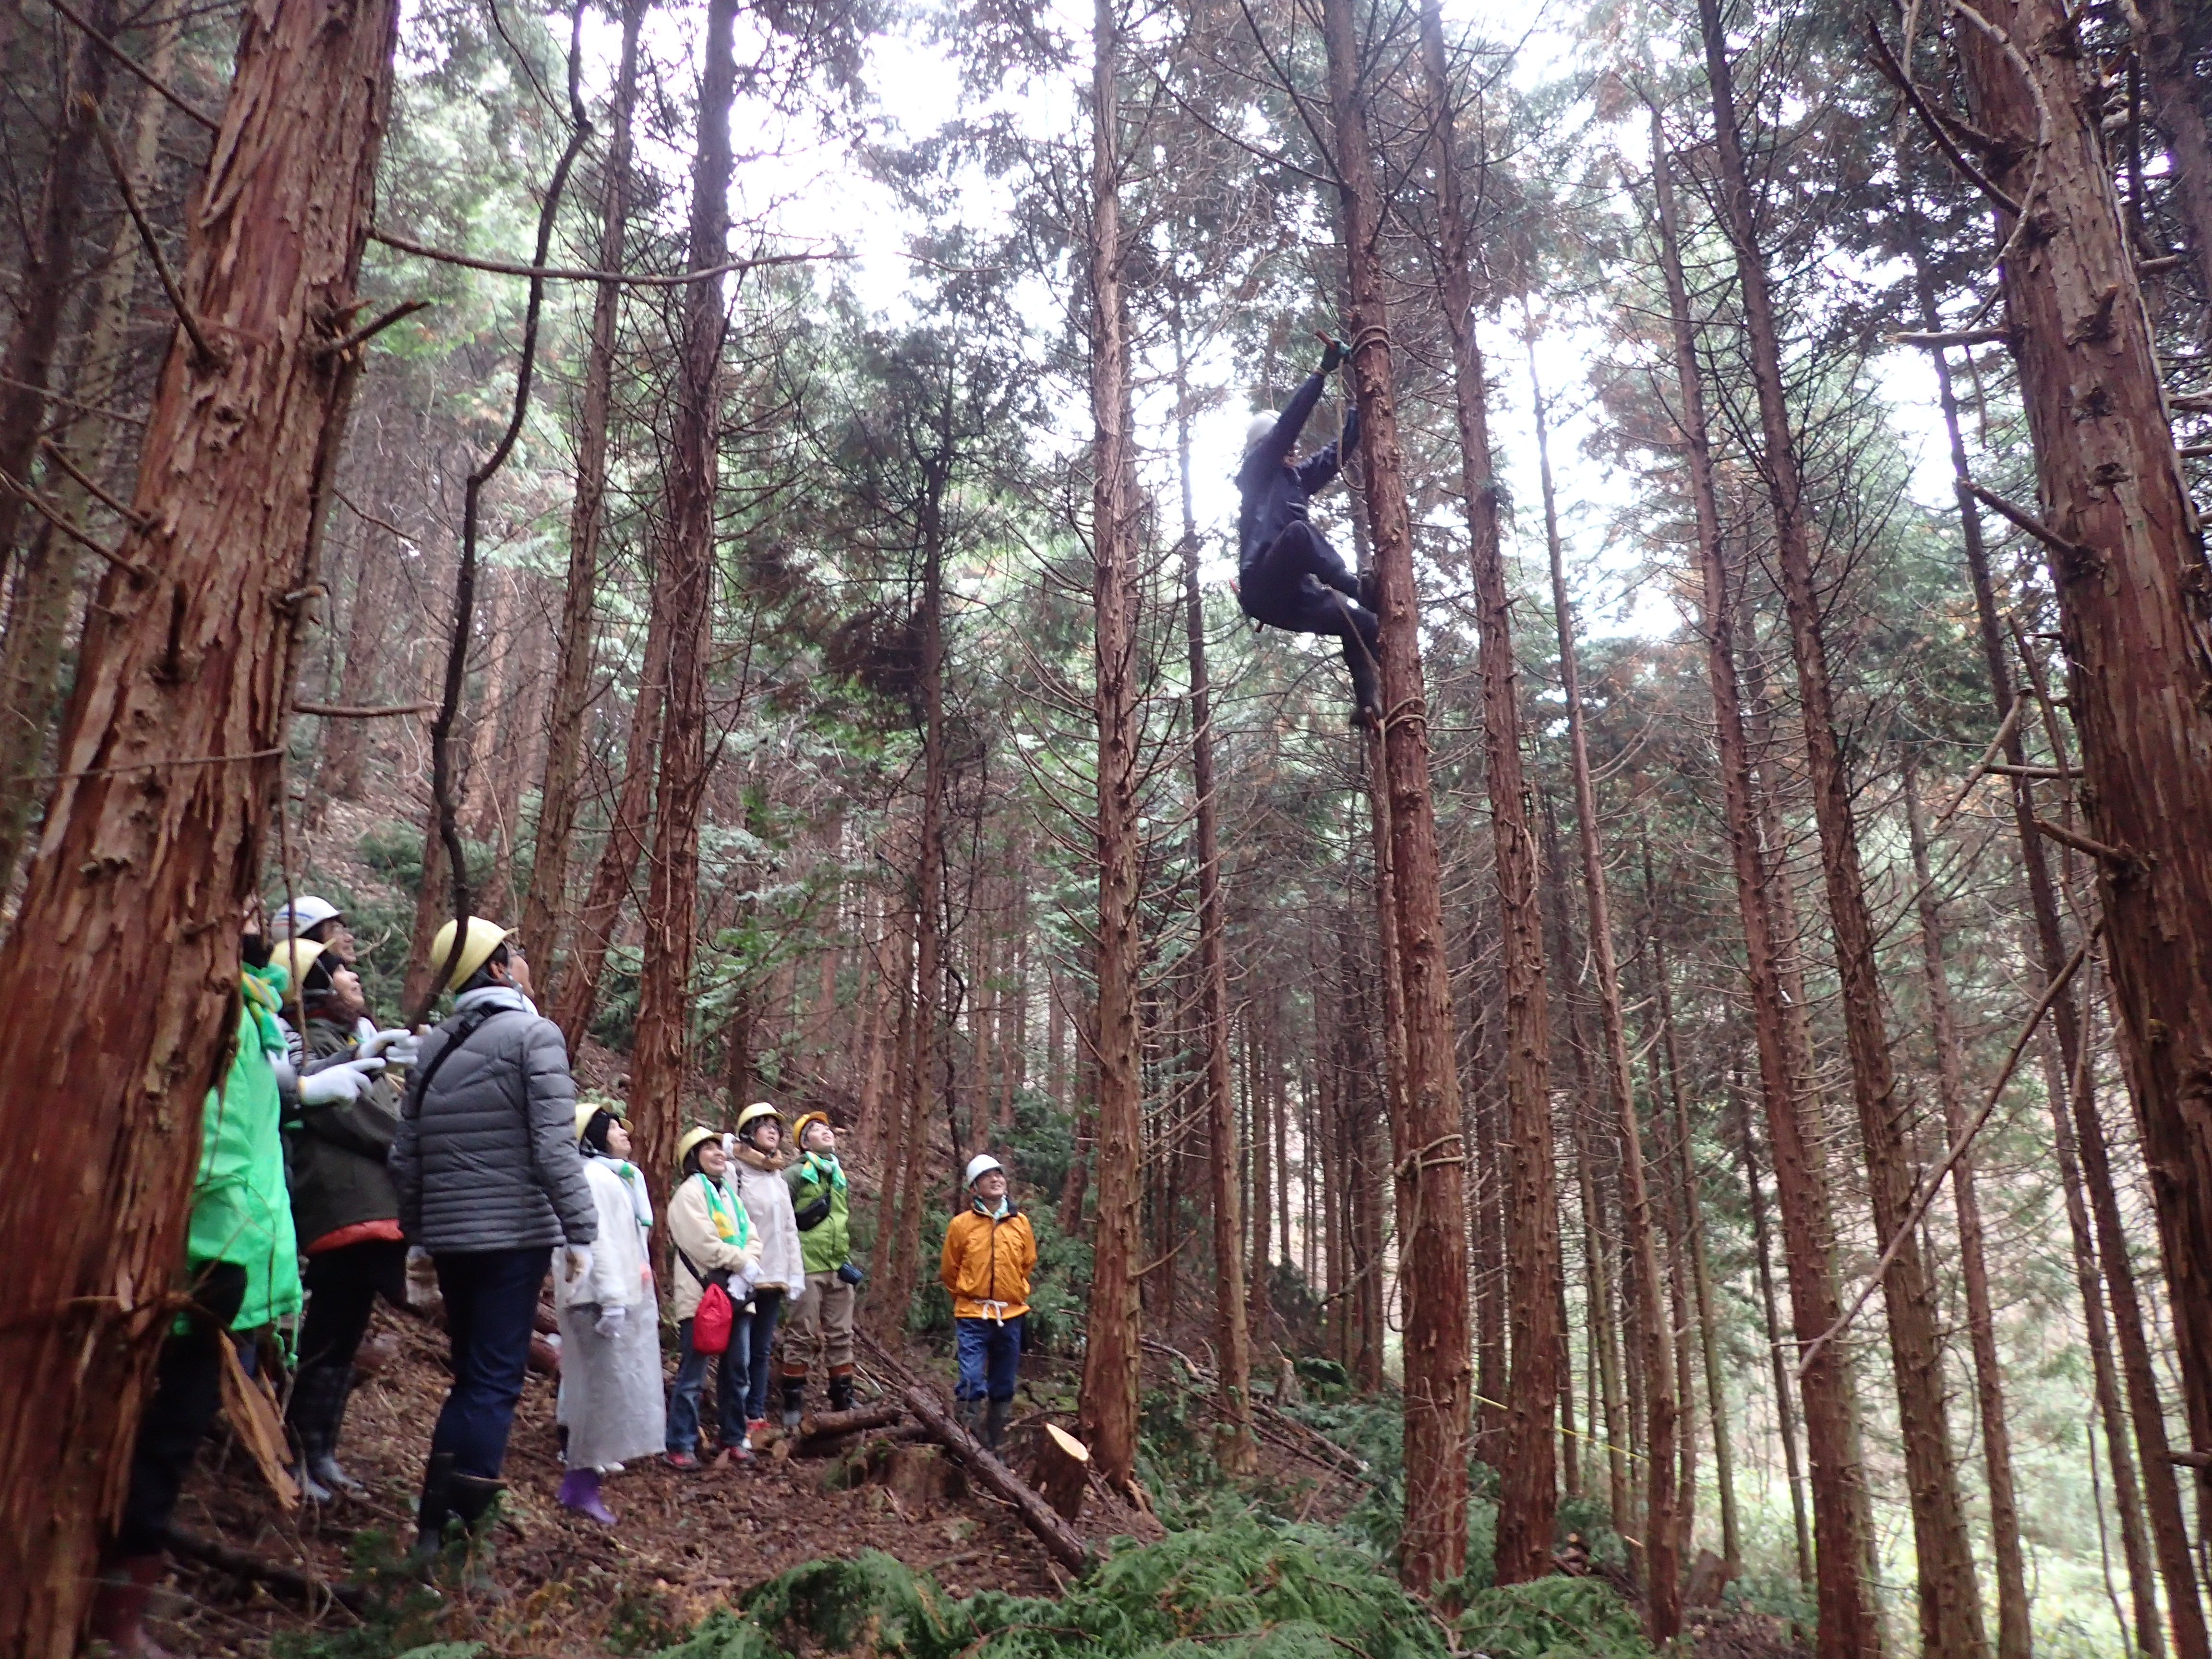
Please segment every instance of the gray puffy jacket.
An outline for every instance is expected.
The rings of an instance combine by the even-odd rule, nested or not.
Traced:
[[[398,1198],[399,1219],[409,1243],[443,1254],[591,1244],[597,1233],[596,1209],[578,1149],[574,1121],[575,1094],[562,1032],[514,993],[477,995],[501,1004],[441,1065],[438,1059],[469,1011],[461,1010],[424,1040],[416,1075],[433,1077],[426,1094],[410,1087],[387,1164]]]

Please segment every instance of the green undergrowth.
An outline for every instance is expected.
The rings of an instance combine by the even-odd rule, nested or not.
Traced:
[[[1249,1517],[1176,1533],[1150,1545],[1123,1547],[1059,1601],[986,1593],[957,1601],[890,1557],[878,1553],[799,1566],[752,1593],[740,1610],[717,1613],[655,1659],[781,1659],[835,1655],[854,1659],[1443,1659],[1478,1653],[1497,1659],[1650,1659],[1634,1612],[1600,1581],[1559,1578],[1475,1594],[1466,1613],[1450,1626],[1402,1589],[1376,1559],[1314,1528],[1268,1525]]]
[[[718,1613],[658,1659],[769,1659],[776,1654],[838,1653],[862,1659],[1448,1659],[1445,1628],[1363,1553],[1346,1548],[1309,1529],[1274,1528],[1247,1518],[1224,1526],[1179,1532],[1149,1546],[1125,1546],[1059,1601],[1012,1597],[994,1591],[957,1601],[885,1554],[802,1565],[757,1590],[739,1613]]]

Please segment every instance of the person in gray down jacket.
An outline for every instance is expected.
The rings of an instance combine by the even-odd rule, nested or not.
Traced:
[[[589,1273],[598,1215],[574,1137],[575,1092],[561,1030],[538,1013],[522,951],[498,925],[473,916],[457,954],[452,922],[439,932],[432,952],[456,996],[453,1015],[423,1040],[388,1162],[407,1243],[431,1255],[446,1310],[454,1380],[434,1430],[418,1516],[418,1553],[435,1553],[448,1520],[459,1518],[473,1535],[501,1489],[499,1477],[513,1416],[522,1389],[536,1311],[551,1250],[562,1251],[561,1272],[571,1280]]]

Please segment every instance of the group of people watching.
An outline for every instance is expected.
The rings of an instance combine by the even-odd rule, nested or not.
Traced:
[[[609,1526],[601,1478],[658,1452],[680,1471],[745,1463],[765,1431],[772,1386],[787,1429],[800,1422],[813,1351],[823,1348],[830,1409],[854,1405],[855,1293],[866,1277],[852,1259],[848,1184],[829,1116],[810,1110],[789,1126],[767,1101],[746,1106],[731,1133],[694,1126],[679,1139],[665,1217],[678,1365],[664,1397],[660,1305],[650,1244],[655,1210],[618,1103],[578,1097],[562,1031],[537,1011],[527,957],[509,931],[480,917],[440,930],[431,953],[454,1002],[435,1030],[380,1029],[369,1014],[343,914],[325,900],[300,897],[261,927],[247,916],[235,1045],[223,1082],[206,1099],[179,1315],[164,1342],[135,1445],[120,1524],[104,1559],[91,1632],[121,1656],[160,1656],[143,1619],[164,1569],[169,1522],[195,1454],[221,1407],[224,1366],[256,1363],[256,1334],[301,1314],[286,1411],[301,1493],[317,1504],[365,1491],[336,1457],[357,1356],[379,1297],[398,1307],[442,1304],[453,1381],[432,1431],[417,1508],[417,1556],[435,1558],[453,1528],[474,1538],[492,1512],[548,1273],[562,1340],[557,1423],[565,1468],[558,1503]],[[970,1429],[995,1448],[1010,1413],[1036,1243],[995,1158],[980,1157],[966,1170],[971,1206],[948,1227],[939,1271],[958,1320],[959,1407]],[[714,1447],[702,1447],[700,1404],[709,1369],[715,1370]]]

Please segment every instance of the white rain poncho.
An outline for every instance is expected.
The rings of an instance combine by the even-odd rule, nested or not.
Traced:
[[[569,1431],[566,1460],[572,1468],[599,1468],[662,1450],[665,1419],[659,1333],[659,1310],[645,1241],[653,1215],[638,1172],[614,1159],[586,1157],[586,1173],[599,1219],[591,1271],[573,1285],[562,1280],[557,1257],[554,1272],[562,1340],[561,1388],[556,1420]],[[596,1328],[605,1308],[619,1305],[626,1310],[615,1334],[603,1337]]]

